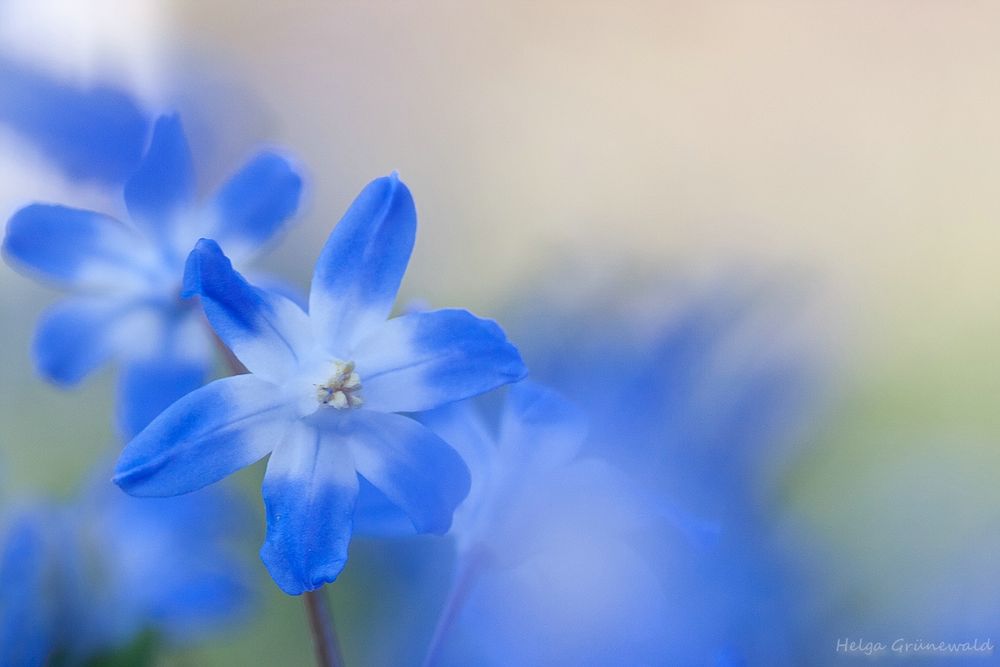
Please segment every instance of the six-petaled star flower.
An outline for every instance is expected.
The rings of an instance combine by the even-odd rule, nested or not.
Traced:
[[[469,491],[468,470],[456,451],[423,425],[399,413],[428,410],[521,379],[526,373],[522,359],[496,323],[453,309],[408,314],[387,320],[412,250],[416,228],[415,206],[407,187],[394,174],[369,183],[332,232],[317,262],[310,292],[308,314],[290,300],[250,285],[232,266],[215,241],[201,240],[188,259],[184,293],[199,296],[214,330],[251,373],[215,381],[177,401],[128,444],[119,459],[115,481],[132,495],[165,496],[185,493],[212,483],[270,454],[263,486],[268,528],[261,557],[278,585],[290,595],[312,590],[334,580],[346,562],[356,500],[362,479],[408,516],[417,532],[446,533],[454,510]]]
[[[9,221],[3,246],[4,255],[15,268],[75,292],[43,314],[32,348],[37,368],[43,376],[61,386],[71,386],[112,357],[120,361],[119,418],[122,434],[132,436],[165,406],[205,382],[214,358],[211,336],[193,305],[179,298],[185,261],[198,238],[213,237],[238,261],[248,260],[260,246],[270,240],[297,209],[302,180],[286,159],[272,152],[260,152],[232,177],[206,205],[194,204],[194,173],[189,149],[178,116],[163,116],[157,121],[146,156],[123,188],[128,218],[121,220],[96,212],[55,205],[32,204],[18,211]]]

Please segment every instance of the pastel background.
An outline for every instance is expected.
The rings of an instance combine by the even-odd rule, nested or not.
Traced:
[[[305,210],[295,228],[263,263],[304,287],[320,245],[355,193],[371,178],[398,168],[414,192],[422,225],[402,296],[467,307],[499,319],[539,293],[557,289],[578,304],[614,288],[623,302],[653,293],[665,309],[682,287],[728,284],[756,275],[795,293],[799,308],[787,327],[824,370],[822,404],[794,436],[797,455],[780,482],[781,516],[814,531],[830,590],[818,622],[816,654],[828,655],[832,638],[849,635],[924,636],[963,616],[986,637],[1000,597],[1000,579],[988,563],[1000,536],[1000,291],[1000,200],[996,184],[1000,157],[1000,51],[995,40],[1000,8],[989,2],[470,2],[142,2],[0,0],[0,56],[33,63],[71,81],[108,81],[134,91],[149,109],[176,108],[189,115],[206,191],[261,143],[283,145],[304,164],[309,178]],[[34,375],[27,353],[32,324],[53,294],[4,267],[0,269],[0,409],[3,493],[67,493],[88,461],[112,438],[110,375],[106,371],[73,394],[51,389]],[[260,584],[260,605],[248,621],[211,642],[167,656],[164,665],[307,663],[310,649],[299,601],[280,595],[255,560],[256,541],[247,547]],[[54,200],[115,210],[105,194],[67,182],[14,135],[0,128],[0,210],[5,216],[32,200]],[[365,599],[373,584],[364,563],[386,557],[384,547],[361,543],[334,597],[347,652],[363,625],[420,613],[403,605],[390,612]],[[239,475],[253,502],[258,469]],[[595,323],[615,313],[594,307]]]

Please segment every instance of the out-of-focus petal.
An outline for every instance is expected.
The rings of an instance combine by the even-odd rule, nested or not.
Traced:
[[[388,321],[359,343],[353,354],[363,384],[365,407],[382,411],[402,412],[429,410],[451,402],[477,395],[502,385],[520,380],[526,373],[526,368],[516,348],[508,342],[502,329],[493,321],[477,318],[466,310],[448,309],[422,313],[413,313]]]
[[[84,288],[117,288],[142,281],[143,267],[152,256],[152,250],[141,236],[131,229],[113,218],[95,212],[55,205],[33,204],[19,210],[8,222],[3,245],[4,258],[13,266],[37,277],[60,285]]]
[[[159,414],[177,400],[202,386],[206,380],[208,367],[189,360],[168,357],[144,359],[126,363],[121,370],[118,389],[117,418],[120,433],[125,440],[131,439],[143,429]]]
[[[253,375],[239,375],[215,381],[185,396],[161,414],[125,447],[116,466],[115,483],[134,496],[169,496],[182,494],[203,487],[261,459],[280,441],[294,417],[288,403],[275,386]]]
[[[412,197],[407,187],[394,175],[373,180],[357,197],[329,237],[316,265],[310,293],[309,311],[317,338],[332,354],[342,355],[347,347],[388,318],[412,251],[416,229],[416,213]]]
[[[3,665],[13,667],[40,667],[48,663],[55,644],[55,616],[49,599],[43,594],[50,582],[49,557],[44,528],[46,517],[43,513],[25,512],[12,517],[5,531],[0,532],[0,659]]]
[[[490,512],[490,495],[498,486],[503,485],[506,474],[523,475],[521,470],[509,471],[499,470],[499,452],[494,438],[473,401],[462,401],[443,406],[431,411],[420,413],[416,418],[459,452],[470,471],[471,486],[468,496],[456,511],[451,533],[457,535],[461,546],[475,539],[474,533],[483,521],[493,521],[482,517]]]
[[[355,508],[353,533],[360,536],[382,538],[392,538],[412,536],[416,534],[415,528],[407,515],[397,506],[392,503],[383,493],[364,478],[360,477],[357,503]]]
[[[213,202],[216,224],[211,236],[223,246],[231,257],[246,258],[278,233],[284,224],[297,211],[302,187],[302,177],[284,157],[270,152],[262,152],[254,157],[223,186]]]
[[[504,569],[492,568],[481,576],[462,617],[463,628],[475,649],[466,658],[467,664],[478,664],[483,657],[502,654],[507,665],[665,665],[656,652],[657,642],[662,642],[668,602],[663,593],[657,574],[640,554],[625,541],[608,540],[604,531],[594,530],[590,534],[566,536],[518,566]],[[676,664],[712,664],[704,660]]]
[[[36,368],[41,375],[55,384],[66,387],[74,385],[117,353],[140,341],[130,340],[131,334],[143,330],[140,322],[147,314],[135,302],[97,297],[82,296],[64,299],[45,311],[40,319],[33,343],[32,352]]]
[[[184,296],[199,295],[208,318],[217,334],[249,370],[267,379],[277,382],[287,378],[298,369],[303,354],[307,354],[312,348],[312,334],[307,315],[294,303],[283,297],[252,287],[234,268],[215,241],[202,239],[189,256],[184,278]]]
[[[117,422],[123,441],[130,440],[149,424],[157,415],[182,397],[205,384],[214,366],[216,350],[212,336],[201,317],[193,310],[177,312],[174,317],[164,322],[162,336],[142,354],[129,357],[123,362],[118,381]]]
[[[380,413],[361,409],[342,417],[345,424],[342,431],[350,446],[358,472],[408,516],[417,532],[445,533],[450,527],[454,510],[467,495],[470,483],[468,470],[458,453],[427,428],[410,418],[390,413]]]
[[[94,509],[114,512],[113,520],[106,524],[108,532],[114,531],[115,537],[106,557],[116,569],[119,595],[138,602],[142,622],[173,642],[202,637],[239,618],[251,596],[248,586],[249,562],[244,562],[233,549],[254,534],[250,508],[244,500],[217,485],[181,497],[132,499],[111,486],[105,505]]]
[[[147,229],[154,238],[172,238],[173,226],[179,223],[179,216],[192,201],[195,188],[194,172],[190,150],[178,114],[159,117],[154,126],[150,145],[139,167],[127,182],[124,191],[126,205],[133,221]]]
[[[202,637],[239,618],[248,599],[247,570],[250,563],[238,557],[240,544],[253,541],[253,523],[247,501],[217,485],[175,498],[132,498],[108,482],[109,466],[103,460],[92,469],[82,494],[60,511],[60,572],[67,589],[58,596],[63,629],[59,651],[72,664],[90,664],[97,653],[103,655],[137,645],[144,630],[154,632],[162,640],[174,644]]]
[[[568,540],[590,535],[596,542],[602,535],[609,543],[618,540],[626,542],[645,528],[660,525],[654,499],[648,497],[636,488],[636,481],[601,459],[589,458],[575,461],[563,466],[545,471],[519,490],[503,508],[506,524],[506,534],[498,528],[494,543],[507,550],[513,536],[519,536],[518,547],[502,555],[515,563],[518,558],[523,559],[535,550],[549,548],[562,537]],[[544,440],[524,445],[545,447]]]
[[[482,417],[471,400],[449,404],[417,415],[418,420],[433,431],[456,450],[462,456],[469,468],[475,484],[476,478],[488,474],[497,449],[494,439]]]
[[[350,449],[333,434],[316,429],[302,422],[296,422],[270,458],[263,484],[263,492],[267,516],[267,538],[261,550],[261,558],[277,584],[284,592],[293,595],[316,589],[335,580],[345,565],[352,529],[352,517],[358,490],[358,479]]]
[[[150,120],[134,98],[124,91],[104,86],[86,88],[74,87],[14,62],[0,58],[0,120],[30,142],[72,179],[97,181],[107,185],[118,185],[137,168],[146,140]]]
[[[582,411],[573,403],[552,389],[528,381],[524,381],[510,386],[501,419],[499,445],[505,456],[513,456],[533,461],[532,465],[537,469],[545,469],[567,463],[574,458],[581,448],[587,432],[587,420]]]

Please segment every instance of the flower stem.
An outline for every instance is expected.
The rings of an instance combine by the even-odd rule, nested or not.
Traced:
[[[334,625],[333,618],[324,589],[304,592],[304,599],[318,667],[345,667]],[[227,367],[233,375],[240,375],[248,372],[246,368],[209,326],[215,344]]]
[[[304,599],[313,640],[317,663],[318,667],[344,667],[344,662],[342,657],[338,640],[334,627],[332,615],[324,588],[304,593]]]
[[[451,588],[444,604],[423,662],[423,667],[432,667],[439,657],[444,644],[444,640],[460,613],[474,584],[479,571],[482,558],[470,553],[466,558],[462,558]]]

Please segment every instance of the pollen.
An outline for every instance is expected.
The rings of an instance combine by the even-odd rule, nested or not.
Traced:
[[[316,386],[316,398],[321,404],[330,406],[337,409],[345,409],[359,407],[363,402],[360,393],[362,387],[360,377],[356,371],[354,362],[335,360],[332,365],[332,372],[330,378],[323,384]]]

